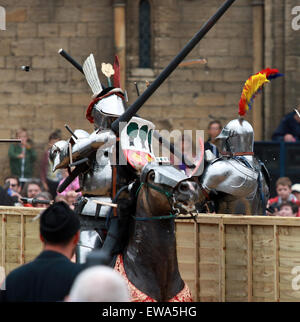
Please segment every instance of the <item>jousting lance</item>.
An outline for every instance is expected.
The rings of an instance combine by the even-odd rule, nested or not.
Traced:
[[[223,4],[217,11],[201,28],[185,46],[179,53],[160,74],[151,84],[123,114],[117,119],[112,123],[111,127],[114,132],[118,134],[119,128],[119,122],[128,122],[138,111],[142,106],[150,97],[154,93],[176,68],[191,51],[199,42],[206,34],[216,23],[219,19],[236,0],[226,0]]]

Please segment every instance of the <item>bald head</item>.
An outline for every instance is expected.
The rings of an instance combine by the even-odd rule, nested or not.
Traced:
[[[104,266],[94,266],[87,269],[80,273],[75,280],[70,292],[69,296],[68,301],[73,302],[129,302],[130,300],[128,288],[126,283],[122,277],[115,271],[112,268]]]

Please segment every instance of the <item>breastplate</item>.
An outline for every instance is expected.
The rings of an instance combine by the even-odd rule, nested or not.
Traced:
[[[236,160],[229,159],[225,160],[221,160],[209,165],[208,170],[204,176],[202,185],[210,190],[214,190],[223,192],[239,198],[247,197],[251,197],[256,192],[257,186],[258,173],[252,168],[250,168]]]
[[[257,186],[257,181],[258,175],[254,169],[249,168],[242,164],[234,160],[229,160],[227,165],[230,170],[230,175],[218,186],[217,190],[228,193],[234,196],[239,197],[252,197],[252,194],[256,192]]]

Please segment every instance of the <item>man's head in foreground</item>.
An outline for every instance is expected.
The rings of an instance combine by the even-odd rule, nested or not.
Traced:
[[[64,202],[57,202],[52,205],[45,210],[41,215],[40,220],[40,238],[44,245],[44,250],[50,250],[59,252],[69,258],[73,256],[79,239],[79,235],[80,223],[78,217],[73,210],[70,209],[68,205]]]
[[[86,269],[79,274],[75,280],[70,292],[69,296],[66,300],[70,302],[129,302],[130,298],[128,288],[126,283],[119,273],[118,273],[111,268],[106,266],[101,266],[99,265]]]

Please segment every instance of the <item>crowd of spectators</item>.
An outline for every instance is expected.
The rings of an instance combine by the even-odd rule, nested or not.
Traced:
[[[19,143],[14,143],[10,145],[8,153],[11,174],[5,178],[2,186],[0,202],[1,205],[10,205],[30,207],[37,207],[46,208],[54,201],[65,201],[73,210],[75,201],[80,194],[78,178],[61,193],[57,193],[57,188],[64,180],[69,175],[66,169],[53,171],[53,165],[49,158],[49,153],[52,145],[61,139],[61,134],[60,130],[56,130],[49,135],[48,143],[47,147],[42,156],[39,166],[39,172],[38,177],[34,176],[37,163],[37,154],[35,150],[33,141],[29,137],[27,130],[23,128],[16,131],[16,138],[22,141]],[[49,203],[40,203],[37,201],[49,201]]]

